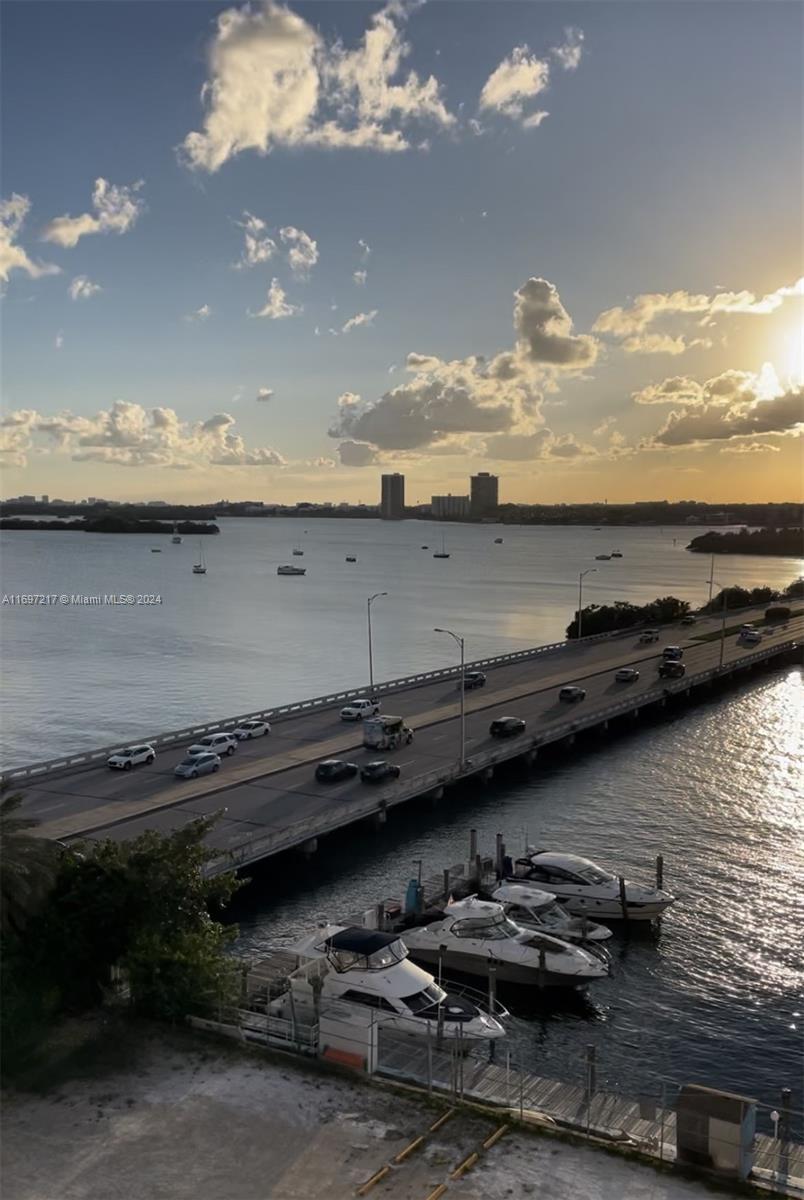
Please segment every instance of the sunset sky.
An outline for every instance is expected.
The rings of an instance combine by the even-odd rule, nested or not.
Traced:
[[[380,471],[404,471],[411,504],[438,492],[467,492],[469,474],[486,469],[501,475],[501,500],[552,502],[643,499],[794,500],[802,496],[802,7],[785,3],[495,3],[231,5],[188,2],[10,3],[4,4],[2,205],[0,216],[4,496],[42,492],[65,497],[377,501]]]

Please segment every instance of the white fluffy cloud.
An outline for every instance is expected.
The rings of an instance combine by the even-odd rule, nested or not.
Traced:
[[[21,245],[17,244],[16,239],[30,210],[30,201],[28,197],[14,192],[9,199],[0,201],[0,280],[7,281],[11,272],[15,270],[24,271],[31,279],[60,273],[60,269],[57,265],[33,261]]]
[[[257,392],[256,399],[261,402],[269,401],[274,395],[273,389],[265,387],[260,387]]]
[[[479,106],[481,110],[494,110],[517,121],[523,117],[525,103],[533,99],[548,88],[550,73],[549,62],[532,54],[527,44],[517,47],[499,64],[486,81],[481,92]]]
[[[304,279],[308,278],[311,270],[318,261],[319,255],[317,244],[307,233],[292,226],[285,226],[279,231],[282,242],[290,247],[288,253],[288,261],[292,271],[297,278]]]
[[[347,440],[339,443],[338,450],[341,465],[347,467],[363,467],[372,465],[378,461],[378,455],[376,449],[367,443],[356,442],[351,440]]]
[[[583,31],[576,27],[567,27],[564,31],[564,42],[553,48],[551,52],[553,56],[565,70],[576,70],[582,58],[584,36]]]
[[[580,459],[598,457],[599,452],[592,446],[579,443],[573,434],[555,435],[550,429],[545,428],[529,433],[500,434],[488,439],[485,444],[486,455],[491,459],[502,461],[548,461],[552,459],[566,462]]]
[[[363,269],[353,271],[353,282],[358,286],[365,286],[367,279],[367,271]]]
[[[88,299],[99,293],[103,290],[99,284],[93,282],[85,275],[74,277],[69,286],[68,291],[70,298],[74,301],[81,299]]]
[[[209,77],[201,93],[206,109],[202,130],[188,133],[179,151],[189,167],[215,172],[230,158],[248,149],[267,155],[275,146],[353,147],[385,151],[402,151],[411,145],[399,125],[426,120],[447,128],[454,120],[441,99],[439,82],[432,76],[421,81],[415,71],[402,72],[402,63],[410,50],[399,29],[408,14],[402,5],[394,2],[370,17],[370,25],[357,47],[348,50],[340,41],[328,44],[312,25],[290,9],[269,1],[260,8],[229,8],[218,15],[216,33],[209,50]]]
[[[266,302],[262,309],[251,315],[275,320],[290,317],[298,314],[302,311],[302,307],[288,303],[286,295],[277,278],[273,278],[267,296]]]
[[[597,357],[598,343],[590,335],[576,335],[572,333],[573,323],[561,302],[559,294],[554,285],[542,278],[531,278],[517,291],[514,315],[515,328],[520,341],[532,362],[560,367],[584,367],[592,364]]]
[[[345,322],[341,329],[341,333],[346,334],[357,328],[368,326],[372,325],[378,313],[377,309],[366,312],[359,312]]]
[[[241,258],[234,266],[239,269],[259,265],[268,261],[272,258],[277,249],[276,243],[266,232],[267,226],[265,221],[244,209],[243,219],[235,224],[244,231],[244,246]]]
[[[132,227],[144,210],[144,202],[137,194],[143,185],[143,180],[128,186],[117,186],[100,177],[95,182],[92,197],[93,213],[85,213],[77,217],[65,215],[54,219],[45,226],[42,235],[43,240],[68,248],[74,247],[82,236],[99,233],[125,233]]]
[[[372,252],[372,247],[362,238],[358,240],[358,246],[361,252],[361,261],[367,262]]]
[[[205,322],[211,315],[212,311],[209,304],[205,303],[197,309],[185,316],[185,321],[190,323],[199,322]]]
[[[49,417],[28,409],[9,414],[0,424],[0,455],[8,465],[24,465],[28,454],[42,439],[70,455],[74,461],[95,461],[130,467],[157,466],[175,469],[208,466],[284,466],[286,460],[274,449],[267,447],[249,448],[240,434],[234,431],[235,419],[228,413],[219,413],[202,422],[181,422],[173,409],[158,407],[148,410],[137,404],[117,400],[112,406],[93,417],[84,417],[68,412]]]

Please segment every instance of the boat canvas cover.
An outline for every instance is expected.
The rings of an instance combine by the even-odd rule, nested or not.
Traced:
[[[399,940],[397,934],[388,934],[359,927],[348,927],[326,939],[325,945],[335,950],[350,952],[367,957]]]

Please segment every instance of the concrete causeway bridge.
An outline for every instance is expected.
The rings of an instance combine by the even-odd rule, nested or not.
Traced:
[[[804,638],[804,617],[797,615],[780,627],[767,627],[758,646],[742,645],[733,633],[722,638],[720,618],[704,618],[691,627],[663,626],[658,643],[640,644],[638,630],[549,645],[466,664],[487,674],[485,687],[465,693],[466,761],[460,763],[459,668],[431,671],[374,686],[384,711],[403,716],[416,733],[414,742],[388,755],[401,767],[401,778],[383,785],[366,784],[356,778],[331,785],[314,780],[315,764],[327,757],[345,757],[359,765],[383,755],[362,748],[362,727],[341,721],[338,710],[366,689],[330,693],[312,700],[192,726],[135,742],[150,742],[158,752],[155,763],[124,772],[109,771],[104,762],[121,744],[5,772],[2,782],[24,795],[24,813],[39,820],[38,834],[65,842],[82,838],[128,840],[150,828],[167,834],[192,820],[222,812],[208,840],[221,855],[213,870],[244,866],[296,847],[313,853],[320,837],[363,819],[385,822],[389,809],[419,796],[440,799],[446,788],[460,780],[490,778],[498,764],[518,757],[533,763],[542,747],[557,743],[569,745],[585,730],[605,732],[650,710],[690,700],[715,682],[794,659]],[[241,744],[236,755],[223,760],[220,772],[193,780],[176,780],[172,771],[186,747],[206,733],[223,731],[250,717],[271,720],[272,734]],[[682,645],[687,675],[677,680],[659,678],[657,670],[664,645]],[[500,716],[522,717],[528,725],[523,735],[500,741],[489,736],[489,722]],[[573,704],[559,702],[558,690],[569,683],[586,688],[586,699]],[[641,672],[635,683],[616,682],[615,672],[628,665]],[[761,614],[729,614],[729,621],[758,619]]]

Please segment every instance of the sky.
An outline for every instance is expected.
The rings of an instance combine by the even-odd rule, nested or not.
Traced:
[[[3,496],[47,493],[52,498],[378,502],[380,472],[403,471],[409,504],[468,491],[468,475],[484,470],[499,474],[501,501],[550,503],[692,498],[715,501],[796,500],[802,496],[804,245],[802,237],[802,12],[799,4],[741,0],[558,3],[492,2],[245,4],[111,0],[7,3],[4,7],[0,237]]]

